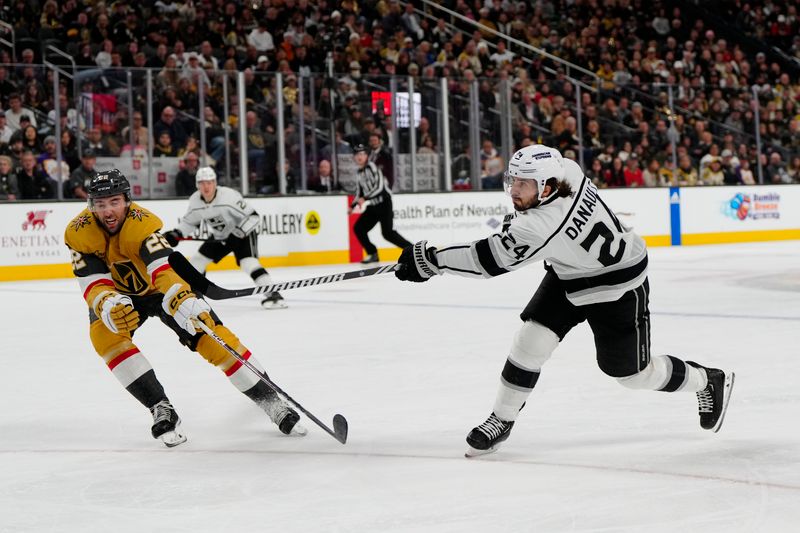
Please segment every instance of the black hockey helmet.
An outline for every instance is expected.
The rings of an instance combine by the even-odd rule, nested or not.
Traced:
[[[354,155],[361,152],[370,153],[365,145],[361,143],[357,143],[357,144],[352,145],[352,149]]]
[[[129,182],[125,176],[117,169],[110,170],[97,173],[91,180],[87,189],[90,207],[92,206],[95,199],[113,196],[120,194],[124,195],[127,203],[131,201],[130,191],[131,187]]]

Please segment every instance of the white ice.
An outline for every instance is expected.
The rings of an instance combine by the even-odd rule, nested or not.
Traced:
[[[215,369],[184,348],[161,323],[151,319],[134,338],[150,360],[182,418],[188,443],[169,450],[150,437],[150,414],[123,390],[90,347],[85,306],[75,280],[3,283],[0,398],[0,531],[87,531],[474,532],[683,532],[796,531],[800,522],[800,357],[800,245],[788,242],[650,250],[650,268],[653,353],[667,353],[736,372],[736,383],[724,426],[718,435],[699,429],[694,394],[627,391],[597,369],[589,326],[578,326],[555,352],[509,439],[497,453],[478,459],[464,459],[466,433],[490,414],[501,369],[522,310],[544,272],[539,265],[487,281],[444,276],[423,284],[399,283],[391,274],[286,292],[289,310],[263,311],[254,298],[215,302],[215,308],[287,392],[327,423],[339,412],[349,419],[351,437],[344,447],[306,420],[310,433],[304,438],[285,437]],[[342,265],[311,268],[272,269],[279,281],[356,268]],[[231,271],[211,274],[223,287],[247,286],[246,275]]]

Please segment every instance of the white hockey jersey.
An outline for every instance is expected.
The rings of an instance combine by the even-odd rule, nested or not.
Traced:
[[[501,232],[475,242],[448,246],[437,250],[436,259],[442,272],[471,277],[491,277],[503,274],[532,262],[543,260],[547,262],[564,286],[568,300],[576,305],[615,301],[628,291],[643,283],[647,274],[647,251],[643,239],[621,223],[599,196],[597,189],[584,175],[578,164],[565,158],[566,179],[572,187],[573,195],[565,198],[551,196],[545,199],[537,206],[508,216]]]
[[[239,227],[246,234],[250,233],[257,228],[260,219],[254,208],[247,203],[239,192],[225,186],[218,186],[215,197],[207,204],[198,190],[190,196],[188,209],[185,215],[181,218],[177,229],[184,235],[190,235],[203,223],[216,240],[225,240],[235,228]]]

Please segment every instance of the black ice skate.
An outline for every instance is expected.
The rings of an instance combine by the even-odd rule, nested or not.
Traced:
[[[466,439],[469,447],[465,455],[467,457],[473,457],[495,452],[499,445],[509,437],[514,421],[504,421],[499,419],[493,412],[486,421],[478,426],[472,429]]]
[[[260,402],[262,407],[268,415],[272,422],[276,424],[282,433],[288,435],[293,434],[303,436],[307,434],[307,429],[299,423],[300,416],[297,412],[277,396],[277,394],[273,394],[271,397]]]
[[[694,362],[688,361],[686,363],[706,371],[708,380],[706,388],[696,393],[699,406],[700,425],[704,429],[718,432],[723,422],[730,398],[735,376],[733,372],[727,373],[718,369],[704,367]]]
[[[288,307],[279,292],[268,292],[264,297],[261,303],[262,307],[266,309],[282,309]]]
[[[151,431],[153,437],[160,440],[168,447],[174,447],[186,441],[188,439],[179,431],[180,419],[170,402],[167,400],[162,400],[149,409],[153,417],[153,424]]]
[[[375,254],[370,254],[365,257],[365,258],[361,260],[360,264],[368,264],[375,263],[379,262],[378,253],[373,253]]]

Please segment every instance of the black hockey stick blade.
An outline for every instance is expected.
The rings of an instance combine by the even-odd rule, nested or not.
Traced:
[[[285,400],[311,420],[319,427],[342,444],[346,443],[348,428],[347,420],[340,414],[335,415],[333,420],[334,430],[330,428],[318,418],[306,409],[280,387],[265,374],[258,370],[251,362],[244,358],[221,338],[210,328],[206,324],[199,320],[195,320],[194,324],[227,351],[245,367],[255,374],[255,376],[278,394],[282,396]]]
[[[333,419],[334,436],[340,443],[345,444],[347,439],[348,433],[348,425],[347,421],[344,416],[340,414],[336,414]]]
[[[197,271],[181,253],[174,251],[169,255],[169,262],[175,272],[182,278],[195,290],[202,293],[208,298],[215,300],[220,300],[265,293],[281,291],[366,277],[396,271],[400,266],[396,264],[388,265],[345,272],[292,281],[241,289],[228,289],[220,287],[209,280],[201,273]]]

